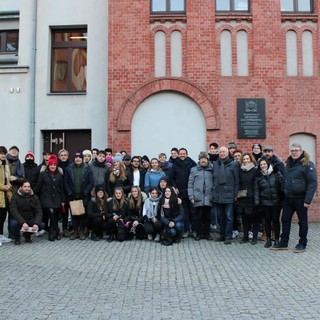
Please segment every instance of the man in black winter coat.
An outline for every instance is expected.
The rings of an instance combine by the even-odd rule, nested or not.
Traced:
[[[291,225],[291,221],[294,213],[297,212],[299,223],[299,242],[295,247],[294,252],[298,253],[306,251],[307,242],[308,224],[308,210],[315,194],[317,187],[317,173],[314,163],[310,161],[310,158],[307,152],[302,150],[301,144],[293,143],[290,148],[290,155],[287,160],[287,164],[284,171],[284,199],[282,219],[282,231],[280,243],[272,248],[274,250],[288,250],[288,245]]]

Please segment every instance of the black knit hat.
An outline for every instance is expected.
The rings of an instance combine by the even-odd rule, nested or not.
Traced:
[[[150,161],[147,155],[144,155],[141,159],[142,164],[145,160],[146,161],[150,163]]]
[[[103,184],[100,184],[95,187],[95,192],[98,193],[99,191],[103,191],[104,192],[105,191],[104,186]]]

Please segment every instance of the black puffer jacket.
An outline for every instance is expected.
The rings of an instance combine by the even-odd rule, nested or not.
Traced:
[[[239,173],[240,179],[240,186],[239,190],[247,190],[247,197],[245,197],[237,199],[237,203],[239,207],[244,208],[249,207],[253,207],[254,205],[254,181],[257,169],[253,166],[250,170],[247,171],[243,169],[243,166],[240,170],[240,175]]]
[[[261,171],[262,170],[258,170],[255,179],[254,186],[255,204],[258,206],[280,206],[282,201],[283,195],[282,190],[283,177],[280,171],[276,172],[277,173],[272,172],[268,175],[263,175]]]
[[[28,194],[23,193],[21,187],[13,197],[10,203],[10,213],[12,218],[16,220],[22,225],[31,219],[34,219],[34,224],[40,226],[42,219],[42,211],[40,202],[37,196],[32,193]]]
[[[290,155],[285,168],[284,181],[284,192],[285,198],[303,198],[305,203],[309,204],[311,203],[317,188],[317,174],[315,166],[310,160],[309,155],[304,151],[300,159],[294,161]]]
[[[48,168],[46,171],[41,173],[39,177],[38,181],[34,189],[34,191],[40,198],[42,208],[60,208],[61,204],[62,203],[66,202],[65,196],[64,189],[63,175],[57,170],[53,174],[49,173]]]

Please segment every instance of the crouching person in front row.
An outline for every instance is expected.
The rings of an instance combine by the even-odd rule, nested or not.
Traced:
[[[158,209],[158,218],[163,223],[164,229],[162,234],[163,238],[162,244],[166,246],[172,245],[174,241],[178,244],[181,240],[182,234],[184,227],[183,221],[184,217],[182,203],[181,199],[178,198],[172,187],[167,187],[159,202]]]
[[[10,210],[11,218],[10,223],[11,231],[14,237],[14,241],[15,245],[21,245],[20,236],[20,230],[23,229],[23,235],[25,238],[25,242],[32,243],[31,237],[32,233],[36,232],[44,228],[44,224],[42,222],[42,210],[41,205],[39,199],[33,192],[31,188],[30,182],[28,180],[24,180],[21,186],[13,197],[10,204]]]

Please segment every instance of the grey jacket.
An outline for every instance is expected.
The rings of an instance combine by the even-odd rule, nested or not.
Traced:
[[[188,185],[188,196],[190,200],[194,199],[194,207],[207,206],[212,206],[212,201],[213,179],[213,167],[211,163],[210,163],[205,167],[200,166],[199,161],[196,166],[192,168],[189,176]]]
[[[219,181],[219,172],[221,164],[220,160],[215,161],[213,165],[213,202],[217,203],[226,204],[233,203],[237,194],[239,190],[240,179],[239,176],[239,165],[229,157],[224,166],[224,170],[226,178],[226,182],[222,184]]]

